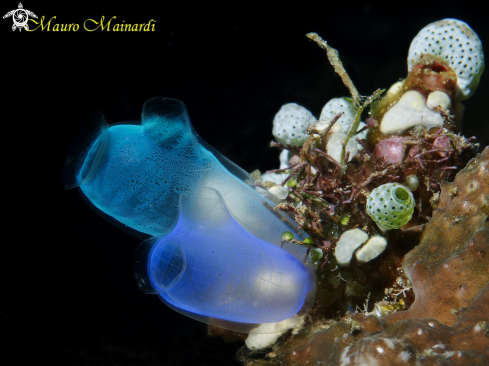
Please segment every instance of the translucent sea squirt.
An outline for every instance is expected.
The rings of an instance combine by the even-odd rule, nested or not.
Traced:
[[[143,105],[142,122],[126,122],[109,126],[101,113],[96,112],[70,149],[62,173],[62,184],[67,189],[78,187],[85,200],[102,216],[120,228],[142,239],[153,237],[144,242],[137,253],[136,277],[139,285],[145,292],[156,293],[172,308],[198,320],[235,330],[248,331],[256,324],[274,323],[309,310],[315,295],[315,278],[311,271],[312,266],[304,247],[281,241],[283,231],[292,231],[298,240],[304,238],[290,218],[274,210],[272,202],[253,189],[251,176],[206,144],[194,131],[183,102],[170,98],[154,97]],[[182,261],[170,266],[165,264],[166,257]],[[196,283],[197,273],[201,274],[198,287]]]
[[[149,239],[140,245],[136,253],[135,277],[139,287],[145,292],[156,294],[169,306],[177,311],[195,319],[225,328],[244,332],[248,332],[260,324],[269,323],[273,332],[282,331],[272,324],[308,311],[314,301],[315,285],[315,276],[311,266],[304,265],[302,261],[279,247],[255,237],[243,228],[233,217],[226,208],[224,202],[216,190],[205,187],[196,202],[182,196],[179,206],[179,217],[173,229],[168,235]]]

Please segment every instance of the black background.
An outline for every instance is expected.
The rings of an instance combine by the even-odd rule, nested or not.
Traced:
[[[84,19],[116,16],[116,22],[142,23],[155,19],[155,32],[123,33],[79,30],[71,33],[11,31],[12,18],[0,21],[1,107],[1,149],[2,251],[0,317],[0,355],[13,365],[31,362],[70,365],[230,365],[240,345],[225,345],[221,340],[206,336],[206,326],[169,310],[155,297],[139,292],[132,278],[132,255],[139,241],[103,220],[86,205],[76,190],[64,191],[59,182],[59,174],[70,143],[94,110],[102,110],[109,123],[140,119],[141,105],[149,98],[159,95],[183,100],[187,105],[194,128],[210,144],[248,171],[272,169],[278,167],[278,152],[269,147],[273,117],[283,103],[297,102],[319,117],[322,106],[331,98],[349,94],[328,63],[325,52],[304,36],[308,32],[315,31],[338,50],[345,66],[361,94],[368,95],[381,86],[385,88],[406,75],[406,58],[411,39],[428,23],[448,17],[464,20],[478,33],[484,46],[489,44],[489,29],[483,7],[484,2],[454,1],[382,2],[337,1],[281,3],[261,2],[203,2],[199,3],[139,2],[107,6],[85,1],[57,2],[23,2],[24,7],[54,22],[83,24]],[[476,135],[483,146],[489,144],[489,129],[486,114],[489,97],[489,82],[485,74],[475,95],[464,103],[466,110],[463,132],[466,136]],[[2,1],[0,13],[4,14],[18,6],[15,1]]]

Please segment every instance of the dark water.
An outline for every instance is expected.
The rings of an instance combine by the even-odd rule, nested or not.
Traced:
[[[141,294],[132,280],[132,255],[139,241],[111,226],[92,211],[75,191],[63,191],[59,183],[59,174],[65,154],[72,140],[93,111],[102,110],[109,123],[139,119],[141,105],[150,97],[158,95],[181,99],[187,104],[194,127],[208,142],[248,171],[277,168],[278,152],[270,149],[272,118],[283,103],[297,102],[318,116],[323,106],[330,98],[347,95],[347,91],[328,63],[324,52],[303,35],[314,30],[336,48],[360,93],[368,95],[380,87],[387,87],[406,75],[406,57],[411,39],[428,23],[448,17],[463,19],[478,33],[484,46],[489,44],[489,28],[480,2],[426,1],[394,6],[373,2],[339,2],[335,4],[309,5],[301,1],[292,5],[242,2],[228,3],[177,4],[160,2],[104,7],[95,3],[23,3],[26,9],[59,23],[83,23],[84,19],[117,16],[117,22],[140,23],[156,19],[155,32],[142,33],[87,32],[82,29],[75,33],[35,32],[11,32],[11,18],[0,21],[1,88],[2,186],[2,291],[0,306],[1,357],[14,357],[10,364],[24,364],[29,360],[47,360],[52,364],[75,365],[233,365],[233,357],[240,345],[224,345],[223,341],[206,337],[206,327],[169,310],[157,298]],[[489,82],[486,71],[474,96],[465,103],[466,111],[463,131],[466,136],[476,135],[483,146],[489,144],[489,126],[484,112],[489,100]],[[3,14],[17,7],[17,2],[1,2]]]

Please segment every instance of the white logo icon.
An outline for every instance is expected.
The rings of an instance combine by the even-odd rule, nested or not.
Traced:
[[[23,9],[23,5],[19,2],[18,8],[11,11],[4,15],[3,18],[4,19],[8,17],[12,16],[14,24],[13,23],[12,30],[14,31],[18,28],[20,32],[22,28],[29,30],[28,24],[27,24],[29,16],[33,17],[37,19],[38,18],[33,12]]]

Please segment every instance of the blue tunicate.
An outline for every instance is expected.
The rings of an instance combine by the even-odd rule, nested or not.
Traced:
[[[233,295],[237,302],[226,310],[210,303],[206,309],[196,309],[190,305],[200,297],[197,290],[188,290],[184,301],[181,296],[176,300],[169,296],[186,281],[182,278],[172,291],[157,291],[168,305],[187,315],[212,324],[211,319],[218,319],[222,327],[243,331],[251,324],[274,322],[308,308],[314,296],[315,278],[306,274],[311,264],[304,247],[281,241],[282,232],[291,231],[298,240],[305,238],[289,217],[273,209],[274,203],[255,190],[251,176],[207,145],[193,130],[185,105],[180,101],[170,98],[154,97],[143,105],[142,122],[126,122],[109,126],[101,113],[95,113],[70,150],[63,169],[62,182],[66,189],[78,187],[85,199],[105,218],[122,229],[141,238],[153,237],[143,247],[151,247],[151,266],[155,265],[164,275],[155,278],[168,278],[161,283],[164,288],[175,282],[176,274],[207,273],[209,277],[201,276],[202,286],[207,281],[215,296],[230,300],[226,287],[218,287],[211,276],[219,267],[221,275],[228,277],[237,264],[244,270],[235,279],[246,282],[249,276],[265,276],[265,263],[269,263],[268,273],[289,273],[291,282],[295,276],[304,281],[302,292],[295,286],[292,293],[289,289],[282,295],[291,297],[278,303],[265,290],[258,295],[260,287],[238,288]],[[161,264],[165,255],[173,255],[172,250],[187,259],[178,266],[157,267],[154,260]],[[199,250],[218,253],[213,262],[197,259]],[[215,221],[214,211],[225,212],[229,219],[225,224]],[[234,312],[238,304],[246,298],[255,299]],[[175,239],[176,231],[186,237],[183,243]],[[156,288],[148,282],[154,275],[148,275],[145,289]],[[139,266],[137,278],[145,278],[143,269]],[[286,269],[285,263],[289,263],[293,269]],[[262,309],[263,301],[269,304]],[[250,297],[253,288],[256,292]],[[213,217],[206,218],[206,213]]]
[[[249,186],[254,181],[247,173],[208,146],[193,131],[184,102],[169,98],[154,97],[143,105],[142,122],[122,123],[108,127],[104,117],[100,114],[95,114],[86,130],[74,144],[67,157],[62,177],[63,185],[68,189],[78,186],[87,200],[101,212],[103,216],[124,230],[130,229],[141,238],[166,234],[177,216],[179,195],[198,195],[201,187],[209,187],[218,191],[233,216],[260,238],[279,244],[281,235],[296,225],[289,217],[272,210],[273,204]]]
[[[164,302],[178,311],[195,319],[226,328],[246,332],[258,324],[278,322],[308,310],[314,300],[315,280],[313,271],[300,260],[281,248],[254,236],[247,231],[230,215],[217,191],[205,187],[196,201],[185,196],[181,197],[179,218],[171,232],[164,236],[149,239],[141,244],[136,253],[135,277],[140,288],[145,292],[158,294]],[[278,331],[275,325],[273,331]]]

